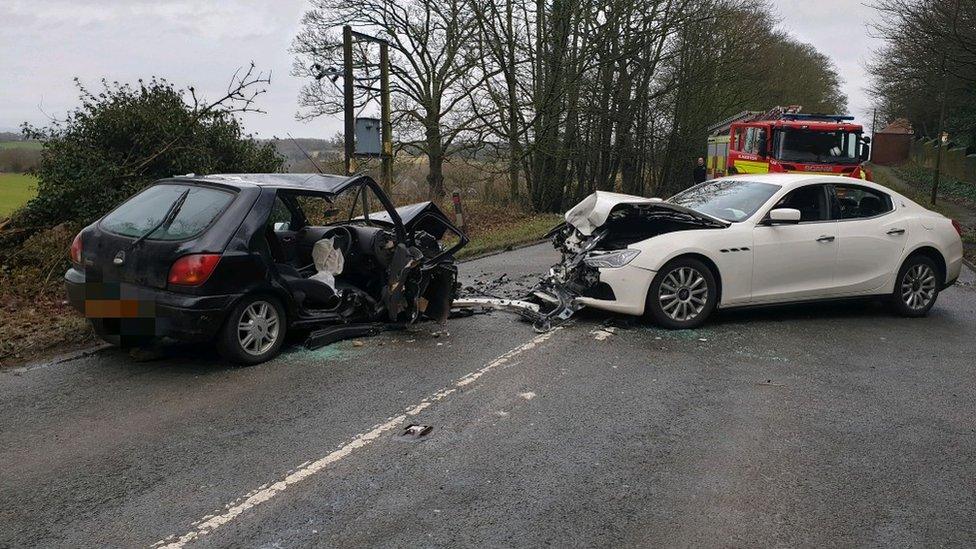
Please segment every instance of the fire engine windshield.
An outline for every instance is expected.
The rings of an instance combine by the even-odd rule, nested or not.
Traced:
[[[851,164],[859,162],[859,154],[860,133],[843,131],[817,131],[793,129],[786,129],[776,131],[774,138],[774,153],[776,158],[782,161]]]

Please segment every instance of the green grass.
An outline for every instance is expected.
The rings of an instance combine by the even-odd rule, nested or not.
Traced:
[[[11,213],[36,195],[36,177],[22,174],[0,173],[0,219],[6,218]]]
[[[976,184],[958,180],[943,173],[939,187],[939,197],[961,200],[976,204]],[[916,163],[907,163],[894,169],[902,179],[912,183],[927,193],[934,175],[934,170],[926,168]]]
[[[902,166],[889,168],[900,180],[894,180],[883,170],[875,170],[875,182],[896,190],[924,207],[932,210],[952,219],[962,220],[963,233],[961,237],[964,244],[964,256],[971,262],[976,263],[976,230],[971,223],[963,220],[972,218],[972,206],[974,202],[976,185],[952,179],[947,177],[942,180],[939,191],[939,201],[933,205],[930,201],[930,186],[933,171],[910,163]]]
[[[0,150],[11,149],[20,149],[39,150],[43,148],[43,143],[38,141],[4,141],[0,143]]]
[[[469,244],[458,253],[458,259],[466,258],[506,249],[510,247],[533,242],[540,240],[551,229],[563,220],[562,216],[554,214],[534,214],[515,223],[492,228],[471,237]]]

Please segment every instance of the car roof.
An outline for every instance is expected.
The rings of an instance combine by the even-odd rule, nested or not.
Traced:
[[[214,174],[202,175],[190,174],[174,176],[170,179],[179,180],[212,183],[242,188],[247,187],[274,188],[289,190],[334,193],[338,193],[352,185],[371,181],[371,177],[360,174],[349,176],[330,174],[308,173],[301,174],[289,173],[238,173],[236,174]]]
[[[808,184],[819,183],[832,183],[854,185],[859,185],[891,192],[885,187],[863,179],[826,174],[768,173],[770,174],[743,174],[718,178],[722,180],[735,180],[761,182],[775,184],[787,188],[792,188]]]

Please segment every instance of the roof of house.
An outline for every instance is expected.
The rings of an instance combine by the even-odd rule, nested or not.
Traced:
[[[884,128],[875,133],[884,134],[913,134],[914,132],[910,123],[907,119],[901,118],[893,121]]]

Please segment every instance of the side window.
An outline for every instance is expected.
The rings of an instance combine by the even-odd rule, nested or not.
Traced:
[[[275,230],[290,230],[293,222],[291,210],[285,204],[280,197],[276,197],[269,217],[268,224],[272,226]]]
[[[791,208],[799,210],[801,214],[800,222],[819,221],[827,220],[829,216],[827,198],[824,185],[810,185],[793,190],[781,199],[773,208]]]
[[[733,150],[738,151],[744,151],[745,129],[740,127],[735,130],[732,141],[731,145]]]
[[[765,129],[758,127],[748,127],[745,132],[744,142],[744,146],[740,149],[749,154],[764,155],[766,151],[763,149],[763,145],[765,134]]]
[[[755,154],[756,148],[756,141],[758,129],[754,127],[750,127],[746,129],[744,143],[742,150],[747,153],[751,154]]]
[[[868,188],[854,185],[834,185],[833,219],[852,219],[873,217],[893,210],[892,198],[885,193]]]

